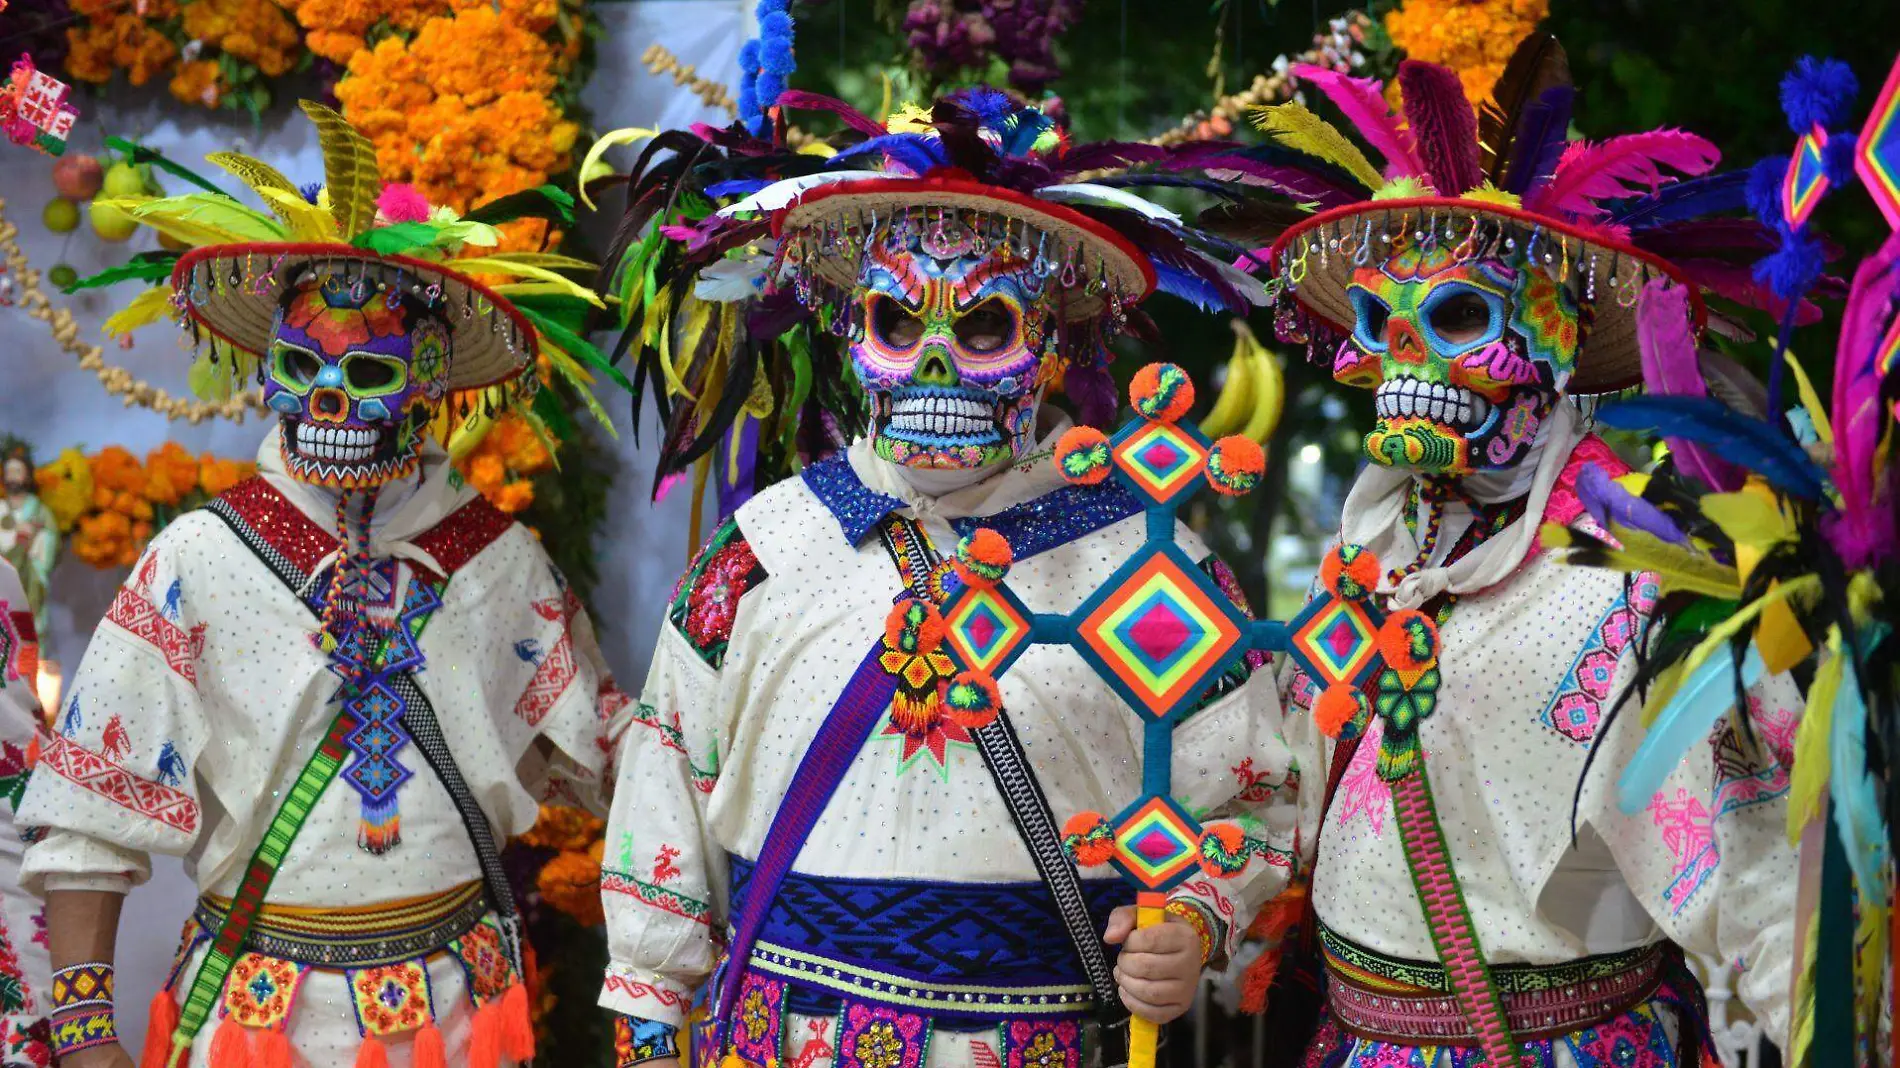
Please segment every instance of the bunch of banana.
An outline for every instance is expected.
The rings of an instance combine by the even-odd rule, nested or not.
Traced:
[[[1210,439],[1237,433],[1264,445],[1272,435],[1281,417],[1285,399],[1285,384],[1279,357],[1261,344],[1243,320],[1236,318],[1231,321],[1236,340],[1224,383],[1214,406],[1199,427]]]

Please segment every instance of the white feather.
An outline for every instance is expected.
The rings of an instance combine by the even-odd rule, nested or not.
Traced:
[[[1074,183],[1038,188],[1034,194],[1039,198],[1060,203],[1092,202],[1131,210],[1151,219],[1156,219],[1175,224],[1181,223],[1181,217],[1176,213],[1124,190],[1092,183]]]
[[[1245,296],[1249,303],[1257,307],[1267,306],[1268,300],[1265,283],[1260,279],[1233,265],[1198,250],[1190,249],[1191,254],[1215,267],[1220,273],[1224,280]]]
[[[694,288],[694,295],[703,301],[725,303],[744,301],[757,296],[771,262],[772,256],[755,254],[725,258],[708,266],[699,273]]]
[[[794,202],[800,195],[811,189],[840,182],[892,177],[884,172],[867,170],[846,170],[823,172],[787,179],[771,184],[720,211],[720,217],[726,217],[779,210]]]

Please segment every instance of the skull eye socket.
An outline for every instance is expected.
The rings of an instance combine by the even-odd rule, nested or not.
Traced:
[[[1464,291],[1454,293],[1436,304],[1429,313],[1429,320],[1433,333],[1443,341],[1453,345],[1467,344],[1481,339],[1490,331],[1493,319],[1493,310],[1489,301],[1475,292]]]
[[[343,369],[346,382],[351,391],[361,394],[379,394],[391,392],[405,384],[406,372],[403,364],[396,359],[363,354],[352,354],[345,360]]]
[[[907,349],[917,344],[924,332],[924,322],[895,300],[882,295],[873,297],[871,320],[871,331],[874,338],[883,345],[896,349]]]
[[[1001,300],[991,298],[958,319],[954,327],[954,333],[959,342],[966,350],[977,353],[991,353],[1003,348],[1013,335],[1015,327],[1015,315]]]
[[[312,386],[323,365],[317,357],[307,351],[284,344],[273,346],[273,373],[282,384],[298,390],[306,389]]]
[[[1387,347],[1386,330],[1390,315],[1390,308],[1381,300],[1365,290],[1356,287],[1348,290],[1348,295],[1355,314],[1354,333],[1356,341],[1363,350],[1374,352],[1384,351]]]

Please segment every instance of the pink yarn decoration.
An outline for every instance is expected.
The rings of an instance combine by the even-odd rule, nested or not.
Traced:
[[[393,183],[385,186],[377,201],[378,212],[390,223],[411,222],[425,222],[431,217],[432,208],[426,197],[412,185],[405,183]]]

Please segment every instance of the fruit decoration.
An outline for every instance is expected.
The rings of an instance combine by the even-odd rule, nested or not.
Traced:
[[[73,201],[81,202],[90,200],[102,190],[104,179],[104,168],[97,158],[89,154],[64,155],[56,161],[52,171],[55,188],[61,196]]]

